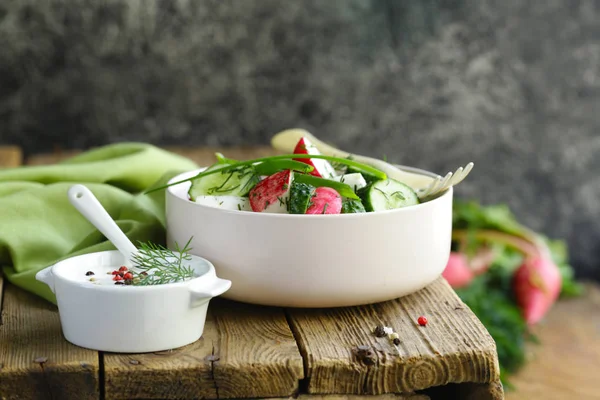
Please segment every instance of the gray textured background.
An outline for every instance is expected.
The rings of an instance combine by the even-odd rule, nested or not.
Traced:
[[[600,148],[600,0],[301,0],[243,0],[167,1],[151,0],[63,1],[1,0],[0,5],[0,142],[22,145],[29,153],[45,151],[55,146],[81,148],[125,140],[140,140],[160,144],[213,145],[266,144],[273,133],[288,127],[302,126],[350,151],[376,156],[442,173],[473,160],[477,168],[457,192],[459,197],[480,199],[486,203],[506,202],[527,224],[552,236],[568,239],[579,275],[600,278],[600,160],[595,154]]]

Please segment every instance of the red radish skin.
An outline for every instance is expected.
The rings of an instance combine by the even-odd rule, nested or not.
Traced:
[[[291,183],[292,175],[291,170],[284,170],[276,173],[264,179],[255,186],[249,193],[249,200],[252,210],[256,212],[262,212],[271,204],[279,203],[281,199],[287,195]]]
[[[470,267],[467,258],[464,254],[456,252],[451,252],[447,265],[442,275],[453,288],[459,288],[467,286],[476,276]]]
[[[325,187],[319,187],[315,189],[315,194],[311,201],[312,205],[307,209],[306,214],[340,214],[342,207],[342,201],[341,197],[337,191],[331,188]]]
[[[546,254],[541,256],[526,259],[524,263],[518,268],[514,275],[513,282],[513,289],[515,293],[517,303],[521,309],[526,322],[530,325],[535,324],[541,320],[557,299],[560,293],[562,285],[562,279],[558,268],[550,258]]]
[[[293,160],[298,161],[311,165],[315,168],[310,172],[310,174],[317,177],[329,178],[333,176],[335,171],[331,165],[327,160],[321,159],[317,159],[302,158]],[[320,153],[316,147],[306,138],[301,138],[297,144],[294,150],[293,154],[305,154],[320,155]]]

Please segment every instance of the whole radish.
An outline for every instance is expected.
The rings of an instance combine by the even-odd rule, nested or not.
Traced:
[[[530,325],[535,324],[541,320],[557,299],[560,293],[562,284],[562,279],[558,268],[548,255],[544,254],[534,257],[528,257],[516,271],[513,278],[513,288],[517,303],[520,307],[526,322]]]
[[[467,258],[463,253],[451,252],[447,265],[442,275],[453,288],[460,288],[466,286],[474,279],[475,275],[469,266]]]

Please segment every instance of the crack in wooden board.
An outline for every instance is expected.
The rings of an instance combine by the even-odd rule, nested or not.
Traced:
[[[376,394],[411,392],[449,383],[473,382],[478,383],[496,382],[499,378],[499,368],[494,341],[484,327],[444,280],[440,278],[431,285],[412,295],[391,301],[358,307],[331,309],[287,309],[288,317],[308,367],[308,393],[315,394],[352,393],[357,394]],[[401,343],[395,347],[388,338],[377,338],[371,331],[379,324],[392,327],[399,335]],[[377,357],[373,366],[366,365],[356,357],[356,346],[369,346]],[[415,323],[419,315],[426,315],[430,321],[425,328]]]
[[[298,389],[298,383],[303,377],[303,363],[296,343],[281,309],[255,306],[215,298],[211,303],[202,339],[194,344],[159,355],[150,353],[132,355],[104,354],[106,399],[170,399],[193,398],[253,398],[287,396],[294,394]]]
[[[67,342],[62,335],[58,313],[56,307],[48,302],[7,283],[5,287],[2,315],[4,323],[0,328],[0,399],[30,399],[47,398],[57,400],[82,400],[99,398],[99,365],[97,352],[77,347]]]

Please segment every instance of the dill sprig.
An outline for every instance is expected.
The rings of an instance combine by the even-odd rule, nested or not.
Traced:
[[[133,284],[138,286],[163,284],[172,283],[183,281],[194,277],[194,269],[189,266],[185,266],[184,262],[193,259],[189,253],[191,249],[189,246],[192,239],[191,237],[182,250],[176,242],[174,251],[162,246],[150,242],[144,243],[140,242],[138,253],[132,256],[133,267],[141,271],[136,274]]]

